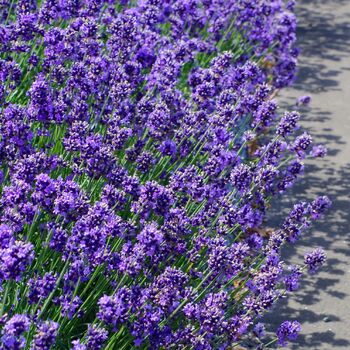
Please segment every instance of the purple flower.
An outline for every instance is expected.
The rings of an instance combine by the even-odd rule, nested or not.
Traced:
[[[139,200],[134,205],[133,210],[143,215],[147,215],[152,209],[157,215],[162,215],[166,214],[174,200],[171,191],[167,188],[153,181],[148,181],[141,187]]]
[[[119,210],[123,208],[127,200],[126,195],[126,193],[109,184],[108,184],[103,188],[101,196],[101,201],[108,203],[109,206],[114,209]]]
[[[43,277],[39,277],[35,279],[31,279],[28,281],[29,289],[28,295],[29,303],[37,303],[41,298],[42,302],[54,289],[56,285],[57,277],[51,272],[47,272]]]
[[[56,224],[54,223],[48,223],[48,229],[50,233],[51,231],[51,239],[49,243],[49,247],[54,250],[61,252],[62,252],[64,248],[67,241],[68,236],[67,232]]]
[[[61,301],[60,303],[62,307],[61,310],[61,315],[67,317],[68,319],[72,319],[73,317],[77,312],[77,311],[82,303],[82,301],[79,296],[74,296],[76,297],[72,298],[68,295],[66,295],[61,297]],[[78,312],[78,317],[80,316]]]
[[[303,157],[304,155],[304,153],[307,149],[312,143],[312,139],[310,135],[308,133],[304,132],[304,133],[296,138],[292,146],[295,151],[298,155],[298,156]]]
[[[297,122],[298,122],[300,118],[300,114],[298,112],[292,111],[294,112],[289,112],[285,113],[283,117],[281,119],[277,127],[277,134],[282,136],[283,137],[284,137],[292,133],[297,127]]]
[[[51,348],[55,343],[58,332],[59,324],[55,322],[51,321],[47,321],[42,323],[38,326],[37,331],[34,337],[31,349],[36,350],[50,350]]]
[[[258,323],[254,326],[253,330],[253,334],[257,337],[260,338],[263,338],[264,337],[266,333],[265,331],[265,327],[262,323]]]
[[[169,156],[173,156],[176,154],[176,150],[177,150],[175,142],[174,142],[170,140],[166,140],[162,142],[159,148],[159,149],[163,156],[164,155]]]
[[[162,232],[157,229],[157,225],[155,223],[151,223],[147,225],[146,225],[142,231],[138,234],[137,239],[137,240],[144,248],[145,253],[150,256],[153,256],[159,248],[162,243],[164,240],[164,236]]]
[[[87,337],[87,341],[86,345],[88,349],[96,350],[100,350],[103,346],[103,343],[107,340],[108,336],[108,332],[104,328],[98,327],[99,326],[89,324],[88,327]]]
[[[277,108],[277,103],[274,101],[269,101],[267,102],[263,102],[254,113],[254,122],[256,125],[263,126],[269,126],[272,121],[275,117],[275,112]]]
[[[326,256],[325,252],[321,249],[317,249],[307,254],[304,257],[304,262],[306,266],[307,266],[310,273],[314,273],[323,265],[326,260]]]
[[[320,196],[311,203],[308,208],[309,211],[312,219],[314,220],[318,219],[331,207],[332,203],[328,197],[326,196]]]
[[[298,336],[298,334],[301,330],[301,326],[299,322],[295,321],[284,321],[279,327],[276,332],[276,334],[278,338],[278,344],[282,346],[286,346],[287,340],[295,340]]]
[[[31,323],[29,317],[25,315],[20,314],[16,314],[10,318],[3,327],[1,340],[3,345],[5,349],[23,349],[26,345],[26,340],[23,334],[28,331]]]
[[[51,92],[49,85],[41,73],[33,83],[29,91],[30,101],[31,101],[30,105],[28,109],[29,114],[29,118],[33,121],[48,122],[53,119],[53,110]]]
[[[13,231],[9,226],[5,224],[1,224],[0,227],[0,247],[1,249],[8,248],[10,244],[11,240],[12,242],[14,238],[13,234]]]
[[[20,241],[14,241],[7,247],[1,251],[0,264],[0,276],[5,279],[13,279],[17,281],[21,278],[27,267],[32,261],[34,257],[33,245],[31,243],[27,243]]]
[[[8,335],[11,335],[18,336],[29,330],[30,322],[29,318],[25,315],[17,314],[13,316],[12,316],[6,323],[4,327],[3,332]]]
[[[291,273],[287,276],[284,278],[284,282],[286,290],[290,292],[297,290],[299,286],[299,280],[302,275],[301,268],[298,266],[292,266],[291,269]]]
[[[143,173],[147,173],[153,165],[155,161],[153,156],[152,153],[145,151],[146,152],[142,152],[137,158],[136,161],[138,170]]]
[[[164,311],[173,311],[176,307],[183,299],[186,294],[186,290],[185,287],[188,280],[188,275],[178,269],[170,267],[166,267],[165,271],[154,279],[149,291],[151,300]]]
[[[55,180],[51,179],[49,175],[45,174],[39,174],[36,178],[36,186],[35,191],[32,198],[35,204],[39,204],[43,206],[43,208],[47,209],[51,208],[56,197],[57,192],[56,187]]]
[[[233,169],[230,176],[231,180],[233,186],[237,188],[238,191],[242,192],[247,190],[251,184],[252,178],[252,173],[251,169],[248,165],[244,164],[240,164],[234,168]]]
[[[98,300],[99,311],[96,316],[102,321],[108,325],[116,329],[117,325],[124,322],[128,319],[128,311],[131,306],[130,301],[130,290],[123,288],[118,289],[115,294],[116,295],[110,296],[105,295]]]
[[[311,97],[307,95],[299,97],[297,101],[297,105],[308,105],[311,101]]]
[[[295,6],[295,1],[293,0],[291,0],[287,2],[286,9],[292,11],[293,11]]]
[[[87,350],[87,346],[84,344],[83,344],[78,340],[73,340],[72,343],[73,347],[71,348],[74,350]]]
[[[315,145],[310,152],[310,155],[313,157],[318,157],[322,158],[326,156],[327,154],[327,148],[323,145]]]
[[[166,133],[170,127],[171,118],[170,116],[170,112],[166,104],[162,102],[156,105],[155,108],[150,114],[147,119],[147,126],[149,127],[150,131],[152,137],[158,138],[162,138]]]

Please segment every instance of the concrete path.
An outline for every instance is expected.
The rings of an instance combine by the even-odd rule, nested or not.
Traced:
[[[308,161],[304,178],[292,191],[295,200],[314,198],[318,194],[326,194],[333,200],[333,208],[323,220],[315,225],[295,246],[285,249],[284,256],[288,262],[300,263],[305,252],[317,247],[324,247],[328,256],[328,262],[321,272],[314,276],[310,276],[304,279],[299,290],[281,303],[266,317],[275,330],[283,320],[300,320],[303,330],[297,341],[289,346],[289,349],[309,350],[341,350],[350,349],[350,169],[350,0],[298,0],[297,5],[299,44],[302,50],[298,77],[292,88],[285,90],[279,98],[282,107],[292,108],[296,98],[302,95],[310,94],[313,100],[309,108],[304,111],[302,124],[312,135],[315,142],[325,144],[329,150],[329,156],[324,160]],[[285,208],[291,208],[290,196],[283,199]],[[276,209],[275,217],[280,216]]]

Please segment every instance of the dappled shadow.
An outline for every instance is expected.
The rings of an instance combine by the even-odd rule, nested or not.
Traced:
[[[327,60],[339,61],[342,57],[348,57],[350,52],[350,22],[349,20],[350,14],[343,13],[342,19],[335,20],[338,15],[337,11],[327,11],[322,5],[340,6],[349,2],[347,0],[339,1],[329,0],[327,1],[301,1],[298,10],[298,43],[302,50],[299,66],[299,74],[293,86],[297,89],[304,90],[307,83],[307,90],[314,93],[330,90],[338,90],[338,77],[342,70],[331,68],[324,62]],[[311,57],[314,58],[312,64],[307,60]],[[336,50],[336,55],[333,54]],[[350,67],[343,67],[345,69]]]

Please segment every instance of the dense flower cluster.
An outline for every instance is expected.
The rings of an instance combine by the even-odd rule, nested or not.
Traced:
[[[297,338],[298,334],[301,330],[301,327],[299,322],[295,321],[284,321],[280,326],[277,331],[278,341],[279,345],[285,345],[287,340],[293,340]]]
[[[296,204],[280,227],[267,236],[263,234],[272,197],[286,192],[303,172],[304,157],[324,157],[327,151],[320,145],[313,146],[310,134],[296,134],[300,114],[294,110],[280,117],[274,96],[277,90],[293,82],[298,54],[295,44],[296,19],[293,13],[294,2],[229,0],[59,0],[5,0],[0,2],[0,104],[0,217],[1,349],[161,349],[230,349],[252,334],[259,339],[265,334],[264,326],[255,321],[285,293],[297,289],[303,268],[295,265],[289,271],[280,259],[280,247],[287,242],[294,242],[331,204],[326,197]],[[299,323],[286,321],[277,331],[278,342],[283,345],[287,339],[294,339],[300,330]],[[325,261],[324,253],[318,250],[305,256],[305,265],[312,273]],[[304,97],[298,104],[309,103]]]

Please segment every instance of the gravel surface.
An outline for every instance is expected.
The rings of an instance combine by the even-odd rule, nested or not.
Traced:
[[[312,135],[316,143],[324,143],[330,152],[325,160],[307,161],[304,178],[292,189],[292,197],[296,200],[312,198],[319,194],[326,194],[333,200],[333,207],[322,221],[316,224],[310,232],[306,233],[296,245],[285,249],[284,254],[286,262],[301,263],[305,252],[317,247],[322,247],[326,250],[328,258],[327,264],[318,275],[304,278],[299,291],[291,294],[287,300],[283,300],[266,318],[274,331],[283,320],[298,320],[302,325],[302,332],[297,340],[289,345],[289,349],[333,350],[350,349],[350,172],[350,0],[300,0],[297,5],[299,44],[302,50],[298,77],[292,88],[285,89],[279,98],[282,108],[292,108],[296,98],[305,95],[312,95],[312,104],[303,111],[303,125]],[[285,196],[283,206],[285,214],[292,205],[290,197]],[[274,210],[273,221],[281,219],[280,207]]]

